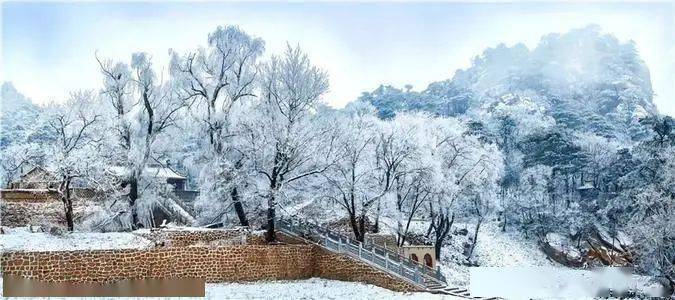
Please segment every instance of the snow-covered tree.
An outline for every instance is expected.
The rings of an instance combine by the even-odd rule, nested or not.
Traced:
[[[436,249],[436,257],[440,259],[440,250],[449,233],[456,214],[456,209],[468,207],[467,203],[472,203],[477,221],[477,230],[488,211],[489,205],[483,201],[489,201],[489,198],[481,198],[496,190],[497,186],[497,181],[502,171],[502,158],[495,145],[481,142],[478,137],[465,134],[467,130],[464,124],[454,119],[437,119],[428,129],[429,149],[428,160],[434,171],[433,184],[429,185],[434,187],[433,196],[430,201],[430,211],[432,220],[431,229],[434,235],[434,242]],[[475,203],[470,201],[481,201]]]
[[[652,275],[664,278],[670,283],[671,287],[675,287],[675,235],[673,217],[675,206],[675,122],[671,117],[656,117],[643,120],[643,124],[651,129],[651,137],[638,145],[633,151],[637,162],[636,166],[622,178],[623,186],[621,194],[611,201],[609,209],[618,216],[614,221],[634,238],[638,254],[637,263],[641,270]]]
[[[249,35],[236,26],[219,27],[208,36],[208,47],[181,56],[173,52],[171,63],[171,73],[182,98],[190,103],[190,111],[196,119],[200,134],[209,137],[201,148],[199,164],[203,166],[200,175],[201,189],[200,202],[223,201],[220,199],[230,199],[241,225],[248,226],[249,222],[240,196],[239,185],[243,179],[236,174],[242,173],[243,157],[238,150],[232,148],[235,132],[233,128],[231,114],[234,106],[240,101],[256,97],[255,92],[259,78],[259,70],[257,61],[264,51],[264,41]]]
[[[315,112],[323,94],[328,90],[328,81],[326,73],[311,64],[308,57],[298,48],[288,47],[282,57],[273,56],[264,66],[260,85],[261,95],[255,113],[251,114],[248,123],[248,146],[246,154],[253,162],[254,169],[261,175],[265,186],[264,197],[267,203],[267,242],[276,241],[274,222],[276,218],[276,208],[287,186],[314,175],[324,172],[334,162],[331,158],[333,151],[332,141],[334,137],[332,125],[324,123]]]
[[[47,122],[57,137],[53,144],[49,145],[50,150],[46,151],[51,156],[47,159],[48,169],[59,181],[59,186],[53,189],[57,192],[64,206],[65,217],[68,230],[73,231],[74,227],[72,190],[74,181],[79,180],[85,180],[91,169],[98,163],[96,140],[92,130],[96,122],[101,121],[101,116],[95,111],[89,109],[94,97],[92,92],[77,92],[72,94],[69,100],[62,105],[52,104],[48,109]]]
[[[111,127],[116,129],[116,136],[112,137],[107,150],[111,154],[108,158],[111,166],[116,166],[123,180],[122,185],[128,189],[127,199],[131,213],[132,227],[148,226],[150,221],[150,210],[155,200],[150,197],[143,198],[144,194],[152,195],[153,182],[152,174],[143,174],[149,163],[161,163],[157,158],[158,150],[155,143],[168,129],[176,124],[179,111],[186,105],[183,100],[175,95],[171,82],[161,82],[154,71],[150,56],[145,53],[136,53],[132,56],[130,65],[108,61],[100,61],[101,70],[104,78],[104,86],[102,93],[110,105],[107,116]],[[141,206],[138,202],[139,199],[147,200]],[[143,210],[138,208],[144,206]]]
[[[332,200],[345,210],[348,216],[350,226],[356,240],[363,241],[367,230],[366,225],[366,219],[377,200],[384,195],[376,176],[375,152],[377,136],[376,132],[379,121],[374,117],[374,109],[368,104],[361,102],[349,105],[344,112],[339,113],[339,117],[335,123],[338,129],[339,136],[336,141],[337,160],[327,171],[322,173],[323,180],[327,183],[323,193],[327,198]]]
[[[24,143],[14,143],[0,149],[0,184],[3,186],[7,186],[20,175],[23,170],[37,164],[44,155],[39,144],[26,142]]]
[[[377,199],[377,208],[375,216],[374,232],[379,231],[379,220],[381,213],[382,201],[389,203],[395,202],[391,199],[401,196],[396,192],[403,192],[403,187],[397,191],[395,184],[397,180],[403,185],[402,177],[407,174],[415,171],[419,166],[414,162],[418,155],[418,148],[416,142],[417,134],[419,134],[425,118],[417,118],[413,116],[403,115],[391,121],[382,123],[377,134],[377,144],[375,150],[375,157],[377,177],[384,196]]]
[[[550,167],[541,165],[537,165],[524,170],[518,188],[510,191],[506,196],[510,199],[505,209],[524,230],[526,232],[532,231],[540,235],[549,232],[553,222],[552,215],[556,206],[549,202],[549,189],[552,171]]]

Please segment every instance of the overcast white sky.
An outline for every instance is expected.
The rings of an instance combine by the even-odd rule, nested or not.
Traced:
[[[333,106],[341,107],[382,83],[402,86],[409,83],[417,90],[425,88],[430,82],[450,78],[456,69],[470,66],[471,58],[485,49],[503,42],[509,45],[522,42],[532,49],[543,34],[568,31],[594,22],[623,41],[633,39],[651,71],[657,106],[661,112],[675,116],[675,5],[669,2],[625,3],[433,3],[370,2],[366,3],[300,3],[296,2],[250,3],[178,2],[112,3],[4,2],[2,6],[2,81],[13,81],[17,89],[39,103],[62,101],[71,89],[99,89],[101,77],[94,56],[96,50],[102,57],[129,60],[131,52],[144,51],[152,54],[158,67],[167,65],[169,47],[184,52],[206,43],[207,34],[219,25],[236,24],[249,33],[265,40],[268,54],[281,52],[287,41],[301,46],[317,64],[329,72],[331,89],[325,100]]]

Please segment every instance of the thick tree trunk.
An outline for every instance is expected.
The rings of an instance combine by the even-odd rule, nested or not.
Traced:
[[[138,180],[135,178],[131,178],[129,182],[130,187],[129,196],[129,203],[131,211],[132,219],[132,229],[135,229],[143,227],[139,220],[137,208],[135,204],[138,198]]]
[[[67,226],[68,231],[72,232],[74,229],[74,222],[72,201],[70,193],[70,187],[69,189],[70,182],[68,181],[64,184],[65,186],[65,191],[63,191],[62,197],[62,201],[64,204],[65,215]]]
[[[440,260],[442,246],[444,241],[448,235],[451,227],[454,222],[454,214],[451,215],[453,216],[449,219],[447,215],[438,215],[438,224],[435,229],[436,233],[436,240],[434,246],[435,250],[435,254],[436,260]]]
[[[380,204],[380,199],[377,200],[377,205],[375,221],[373,229],[373,233],[378,233],[379,231],[379,220],[381,207]]]
[[[362,241],[362,243],[365,239],[366,228],[365,223],[366,218],[365,213],[362,213],[362,214],[359,220],[359,225],[360,241]]]
[[[235,211],[240,222],[240,225],[243,226],[247,227],[249,226],[249,222],[246,215],[243,205],[239,196],[237,187],[234,187],[231,191],[231,198],[233,202],[235,210]]]
[[[266,241],[269,243],[276,242],[275,223],[275,197],[273,193],[269,195],[268,201],[267,220],[267,224]]]
[[[436,219],[436,217],[433,212],[433,206],[430,201],[429,204],[429,216],[431,221],[427,230],[425,237],[427,238],[431,235],[432,231],[434,228],[434,223]]]
[[[439,243],[438,240],[437,241],[434,245],[435,259],[438,261],[440,261],[440,257],[441,253],[442,243]]]
[[[365,241],[364,240],[364,236],[359,225],[360,225],[354,213],[350,213],[349,215],[350,221],[350,226],[351,226],[354,233],[355,239],[361,242]]]

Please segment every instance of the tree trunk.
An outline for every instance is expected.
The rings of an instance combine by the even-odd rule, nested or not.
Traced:
[[[502,217],[502,232],[506,232],[507,224],[507,215],[506,211],[504,211]]]
[[[365,213],[362,213],[360,218],[359,221],[359,230],[360,238],[362,242],[365,240],[365,232],[366,234],[365,222],[366,218]]]
[[[63,191],[62,196],[62,201],[64,204],[65,215],[67,226],[68,231],[72,232],[74,229],[73,210],[72,201],[70,193],[70,180],[67,180],[64,185],[65,187],[65,191]]]
[[[357,224],[357,220],[355,214],[350,212],[349,214],[350,222],[350,226],[351,226],[354,233],[355,239],[361,242],[365,241],[364,240],[364,236],[363,233],[360,228],[359,224]]]
[[[453,216],[449,219],[447,215],[443,214],[438,216],[438,224],[436,227],[436,232],[435,251],[435,256],[437,261],[440,261],[441,251],[442,245],[447,236],[454,221],[454,214],[451,215]]]
[[[507,228],[507,225],[509,209],[508,210],[509,205],[506,204],[506,197],[507,191],[510,189],[503,187],[502,187],[500,192],[502,207],[502,211],[501,218],[502,224],[501,228],[502,232],[506,232]]]
[[[240,225],[243,226],[247,227],[249,226],[249,222],[245,213],[243,205],[239,196],[237,187],[234,187],[231,191],[231,197],[234,205],[235,211],[240,222]]]
[[[267,222],[267,226],[266,241],[269,243],[275,242],[276,240],[275,225],[275,199],[274,192],[273,190],[268,199]]]
[[[378,233],[379,231],[379,220],[381,207],[380,204],[380,199],[377,200],[377,205],[375,221],[373,229],[373,233]]]
[[[467,259],[470,259],[472,255],[477,244],[477,238],[479,231],[481,225],[483,220],[480,218],[477,223],[473,237],[473,242],[470,249]]]
[[[135,229],[143,227],[139,221],[137,208],[135,204],[138,198],[138,180],[135,178],[131,178],[129,182],[130,187],[129,198],[129,202],[131,211],[132,219],[132,229]]]
[[[435,216],[433,212],[433,206],[430,201],[429,204],[429,214],[430,220],[431,220],[425,236],[427,239],[431,235],[432,231],[434,228]]]
[[[406,224],[405,229],[404,229],[400,239],[399,247],[401,247],[404,245],[406,238],[407,232],[408,234],[409,229],[414,213],[416,210],[415,208],[415,211],[408,216]]]
[[[434,247],[435,257],[436,261],[440,261],[440,257],[441,253],[442,243],[435,242]]]

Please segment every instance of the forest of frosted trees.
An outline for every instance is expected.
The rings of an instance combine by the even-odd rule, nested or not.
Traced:
[[[170,51],[170,65],[157,67],[147,53],[134,53],[128,61],[114,61],[96,54],[102,84],[98,90],[73,91],[69,99],[37,107],[7,83],[2,86],[2,117],[0,137],[0,172],[3,186],[17,178],[25,165],[40,165],[58,177],[60,184],[55,190],[62,200],[69,230],[130,230],[147,226],[150,209],[168,195],[171,188],[142,172],[147,166],[172,164],[185,172],[200,193],[195,203],[196,225],[217,223],[267,228],[266,240],[275,241],[274,220],[299,204],[322,208],[302,217],[321,222],[343,219],[355,239],[363,241],[366,233],[378,231],[382,220],[394,220],[399,245],[409,243],[411,220],[425,217],[431,224],[422,239],[435,245],[438,258],[456,219],[472,225],[473,240],[479,240],[480,225],[498,216],[503,231],[519,230],[536,240],[553,231],[580,242],[602,227],[613,235],[626,234],[635,242],[635,262],[641,272],[674,281],[675,267],[675,123],[670,116],[660,115],[652,101],[653,93],[648,71],[632,43],[624,43],[592,26],[567,33],[546,35],[533,50],[521,45],[491,47],[475,58],[470,68],[456,72],[452,79],[436,82],[421,91],[382,85],[339,110],[322,103],[322,97],[329,89],[329,74],[313,64],[298,46],[288,46],[284,53],[266,54],[264,42],[233,26],[223,26],[210,33],[205,47],[182,53]],[[86,218],[74,219],[71,187],[92,186],[104,196],[87,210]],[[589,189],[591,194],[581,197],[579,189]]]

